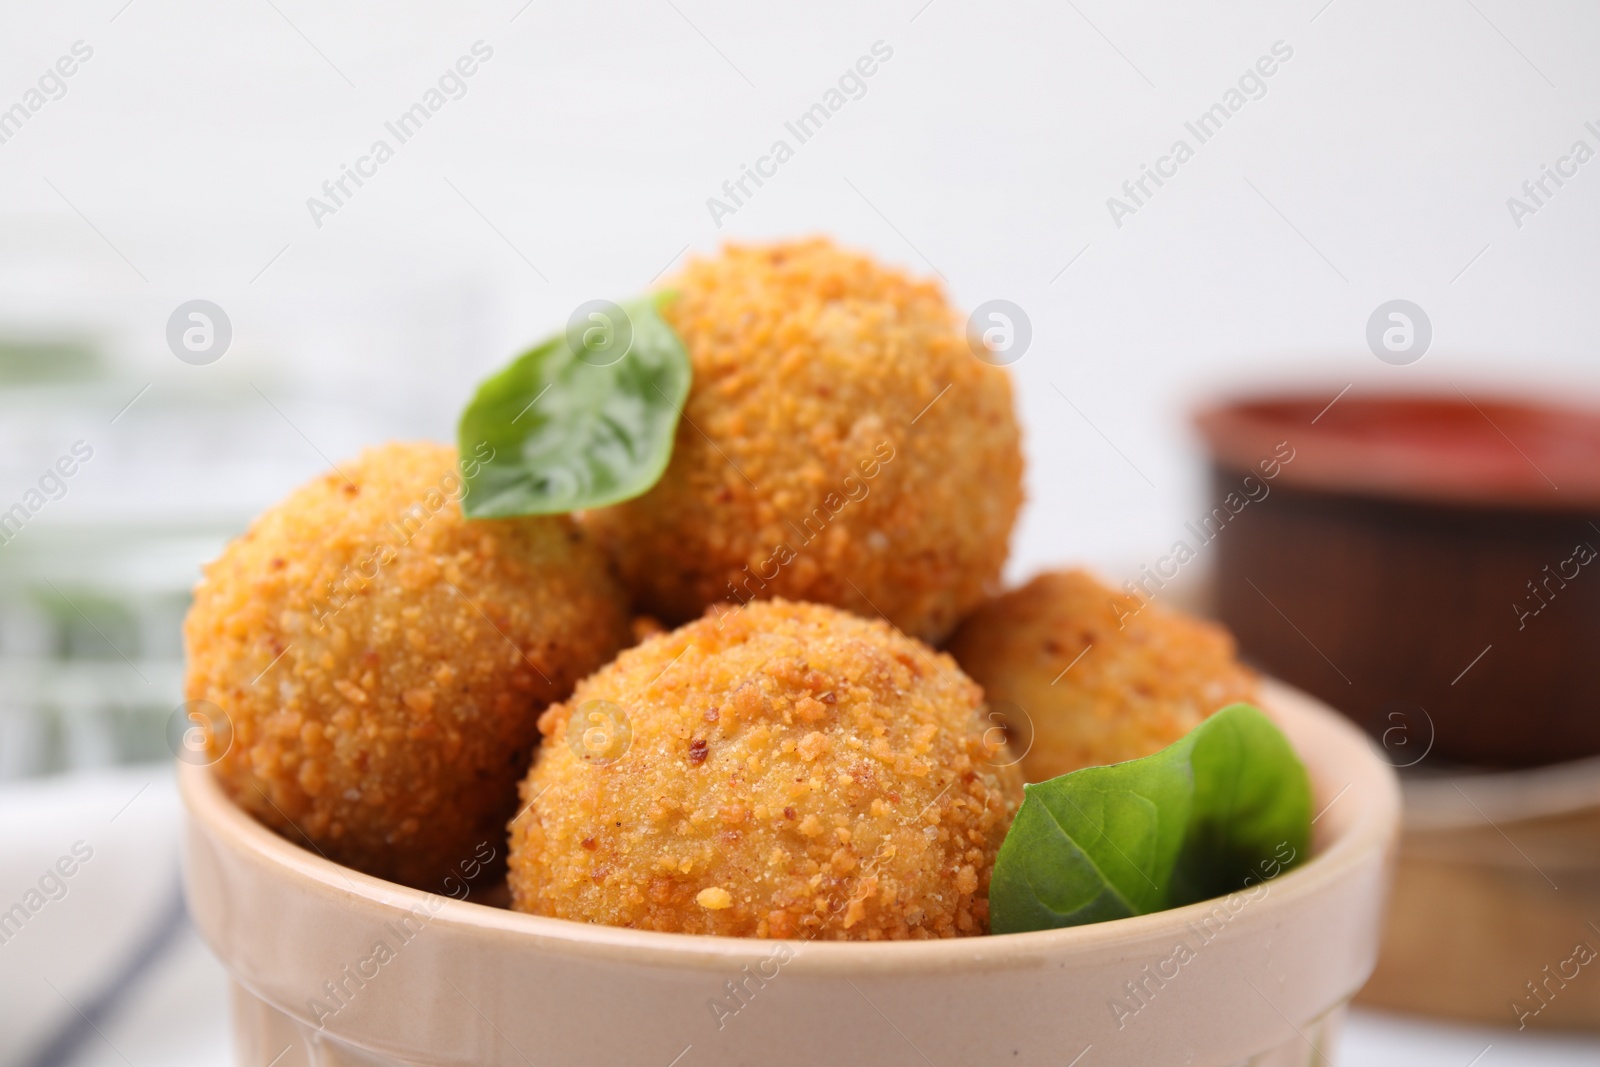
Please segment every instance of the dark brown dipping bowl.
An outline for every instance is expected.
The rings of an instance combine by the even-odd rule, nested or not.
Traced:
[[[1426,755],[1481,766],[1529,766],[1600,754],[1600,413],[1486,396],[1345,394],[1329,407],[1332,388],[1322,393],[1241,400],[1203,410],[1196,419],[1212,459],[1218,614],[1235,634],[1244,653],[1267,671],[1339,708],[1379,739],[1397,766],[1417,764]]]

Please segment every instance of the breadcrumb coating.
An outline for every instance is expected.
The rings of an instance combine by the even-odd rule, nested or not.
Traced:
[[[966,618],[947,649],[984,689],[993,709],[1005,718],[1013,750],[1024,753],[1021,765],[1026,781],[1040,782],[1086,766],[1110,764],[1150,755],[1181,738],[1208,715],[1233,702],[1258,700],[1256,675],[1236,661],[1234,641],[1226,629],[1107,587],[1083,570],[1042,573],[1024,586],[993,599]]]
[[[664,288],[677,294],[662,310],[692,357],[694,380],[667,472],[652,491],[582,519],[612,555],[639,608],[673,624],[696,617],[708,604],[778,596],[840,606],[869,617],[884,616],[908,634],[937,642],[996,585],[1021,499],[1022,459],[1008,373],[973,356],[961,323],[938,288],[819,239],[769,245],[728,245],[717,258],[695,261]]]
[[[457,502],[460,484],[454,448],[432,444],[388,444],[305,485],[267,512],[206,568],[185,624],[188,699],[210,701],[226,712],[233,736],[213,770],[235,802],[266,824],[335,860],[374,875],[436,891],[452,875],[458,880],[484,841],[501,854],[505,821],[515,810],[515,784],[528,767],[538,713],[626,644],[629,626],[622,596],[597,549],[564,517],[466,522]],[[228,740],[215,734],[208,740],[214,757]]]
[[[544,743],[522,789],[523,810],[513,822],[509,878],[515,909],[560,918],[661,931],[797,939],[921,939],[985,933],[991,865],[1021,797],[1020,780],[994,729],[986,740],[981,691],[951,660],[879,621],[868,621],[833,608],[776,599],[718,612],[626,651],[540,717]]]

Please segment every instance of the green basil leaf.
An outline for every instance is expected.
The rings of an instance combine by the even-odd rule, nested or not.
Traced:
[[[521,355],[481,385],[460,419],[458,436],[465,486],[462,510],[471,519],[562,513],[616,503],[643,494],[659,480],[669,461],[680,414],[690,388],[692,367],[680,338],[658,313],[657,302],[670,297],[647,297],[618,306],[598,301],[581,309],[567,330]]]
[[[989,894],[991,930],[998,934],[1085,924],[1158,911],[1222,895],[1271,878],[1302,860],[1308,853],[1312,802],[1308,775],[1286,738],[1259,709],[1239,703],[1216,712],[1177,743],[1151,756],[1110,766],[1086,768],[1025,788],[1025,798],[996,858]]]

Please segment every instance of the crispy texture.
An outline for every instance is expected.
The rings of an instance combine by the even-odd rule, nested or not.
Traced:
[[[1235,660],[1233,638],[1220,626],[1175,612],[1104,586],[1085,571],[1044,572],[1024,586],[993,599],[966,619],[948,646],[949,652],[984,689],[993,709],[1006,719],[1013,750],[1023,752],[1022,769],[1027,782],[1043,781],[1085,766],[1108,764],[1146,756],[1178,740],[1211,713],[1233,702],[1257,700],[1257,677]]]
[[[435,891],[486,841],[496,853],[536,736],[537,713],[625,644],[628,627],[622,596],[599,553],[564,517],[465,522],[452,493],[459,487],[454,448],[431,444],[389,444],[300,488],[261,517],[206,568],[185,624],[188,698],[218,704],[231,720],[232,744],[213,768],[231,797],[262,822],[340,862],[375,875]],[[210,738],[213,757],[223,739]]]
[[[709,603],[778,596],[837,605],[872,618],[881,614],[909,634],[937,642],[996,585],[1021,499],[1022,459],[1008,373],[973,356],[960,323],[938,288],[817,239],[769,246],[730,246],[716,259],[696,261],[664,288],[677,294],[663,312],[684,340],[693,364],[694,382],[666,474],[650,493],[582,518],[613,557],[640,608],[673,625],[698,616]]]
[[[773,600],[714,614],[628,650],[540,718],[545,742],[522,790],[525,809],[513,822],[509,880],[518,910],[570,919],[662,931],[799,939],[916,939],[981,934],[987,929],[987,889],[993,860],[1021,796],[1020,780],[992,729],[986,745],[981,692],[949,659],[878,621],[867,621],[830,607]],[[584,725],[593,700],[609,700],[626,713],[632,741],[614,762],[584,759],[566,738],[576,708]]]

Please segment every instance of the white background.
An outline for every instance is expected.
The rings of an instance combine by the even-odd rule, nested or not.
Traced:
[[[257,0],[228,3],[99,0],[93,3],[8,2],[0,10],[0,108],[8,107],[80,39],[95,50],[67,87],[0,148],[0,331],[7,336],[88,336],[111,353],[117,385],[87,409],[29,432],[0,466],[0,506],[15,501],[41,468],[86,433],[100,450],[52,519],[182,510],[248,516],[333,459],[391,435],[447,438],[475,381],[590,298],[636,294],[688,253],[736,240],[825,232],[921,274],[941,274],[960,307],[1001,296],[1027,309],[1034,342],[1014,368],[1027,437],[1030,503],[1015,541],[1014,572],[1079,559],[1119,574],[1160,553],[1202,504],[1201,464],[1185,420],[1198,397],[1304,381],[1331,397],[1350,381],[1483,392],[1495,386],[1582,399],[1600,392],[1594,342],[1600,162],[1589,163],[1518,229],[1505,201],[1580,138],[1598,150],[1600,13],[1591,3],[1482,0],[1183,3],[811,3],[779,6],[697,0],[342,4]],[[305,203],[481,39],[494,56],[337,214],[315,225]],[[1278,40],[1294,57],[1137,214],[1114,225],[1105,201],[1158,156]],[[705,201],[759,156],[877,40],[894,50],[866,87],[719,229]],[[1526,1062],[1497,1036],[1423,1034],[1413,1048],[1370,1019],[1346,1049],[1355,1062],[1463,1063],[1494,1041],[1482,1064]],[[183,365],[166,349],[165,321],[177,304],[201,296],[225,307],[235,332],[228,355],[207,368]],[[1379,303],[1402,296],[1432,318],[1434,346],[1418,364],[1391,368],[1366,350],[1365,321]],[[147,1017],[184,1025],[183,996],[151,997]],[[146,419],[109,420],[134,396]],[[243,459],[224,476],[211,460],[225,451]],[[132,1062],[176,1062],[170,1049]]]
[[[1016,368],[1030,458],[1030,506],[1015,544],[1019,570],[1070,557],[1120,569],[1164,548],[1201,501],[1186,413],[1198,395],[1296,380],[1338,389],[1352,381],[1595,394],[1600,381],[1593,345],[1600,162],[1589,164],[1518,230],[1505,201],[1568,149],[1600,115],[1600,11],[1580,2],[1513,5],[1502,0],[1190,4],[807,4],[782,7],[687,0],[602,3],[315,4],[285,0],[217,4],[111,0],[94,4],[8,3],[0,17],[0,107],[81,39],[95,55],[0,153],[0,314],[13,327],[93,329],[149,394],[243,386],[311,394],[292,420],[330,458],[389,433],[445,437],[476,380],[591,297],[637,293],[687,249],[710,252],[723,240],[825,232],[924,274],[940,271],[961,307],[1004,296],[1028,310],[1035,341]],[[895,52],[852,101],[719,230],[705,204],[880,39]],[[495,57],[336,214],[315,227],[306,203],[480,39]],[[1252,100],[1119,230],[1105,205],[1279,39],[1295,53]],[[234,348],[210,368],[181,365],[164,346],[167,314],[195,296],[221,303],[235,324]],[[1370,311],[1396,296],[1419,302],[1434,322],[1433,350],[1409,368],[1379,364],[1363,343]],[[267,411],[260,446],[296,450],[302,464],[247,492],[263,504],[323,462],[292,429]]]

